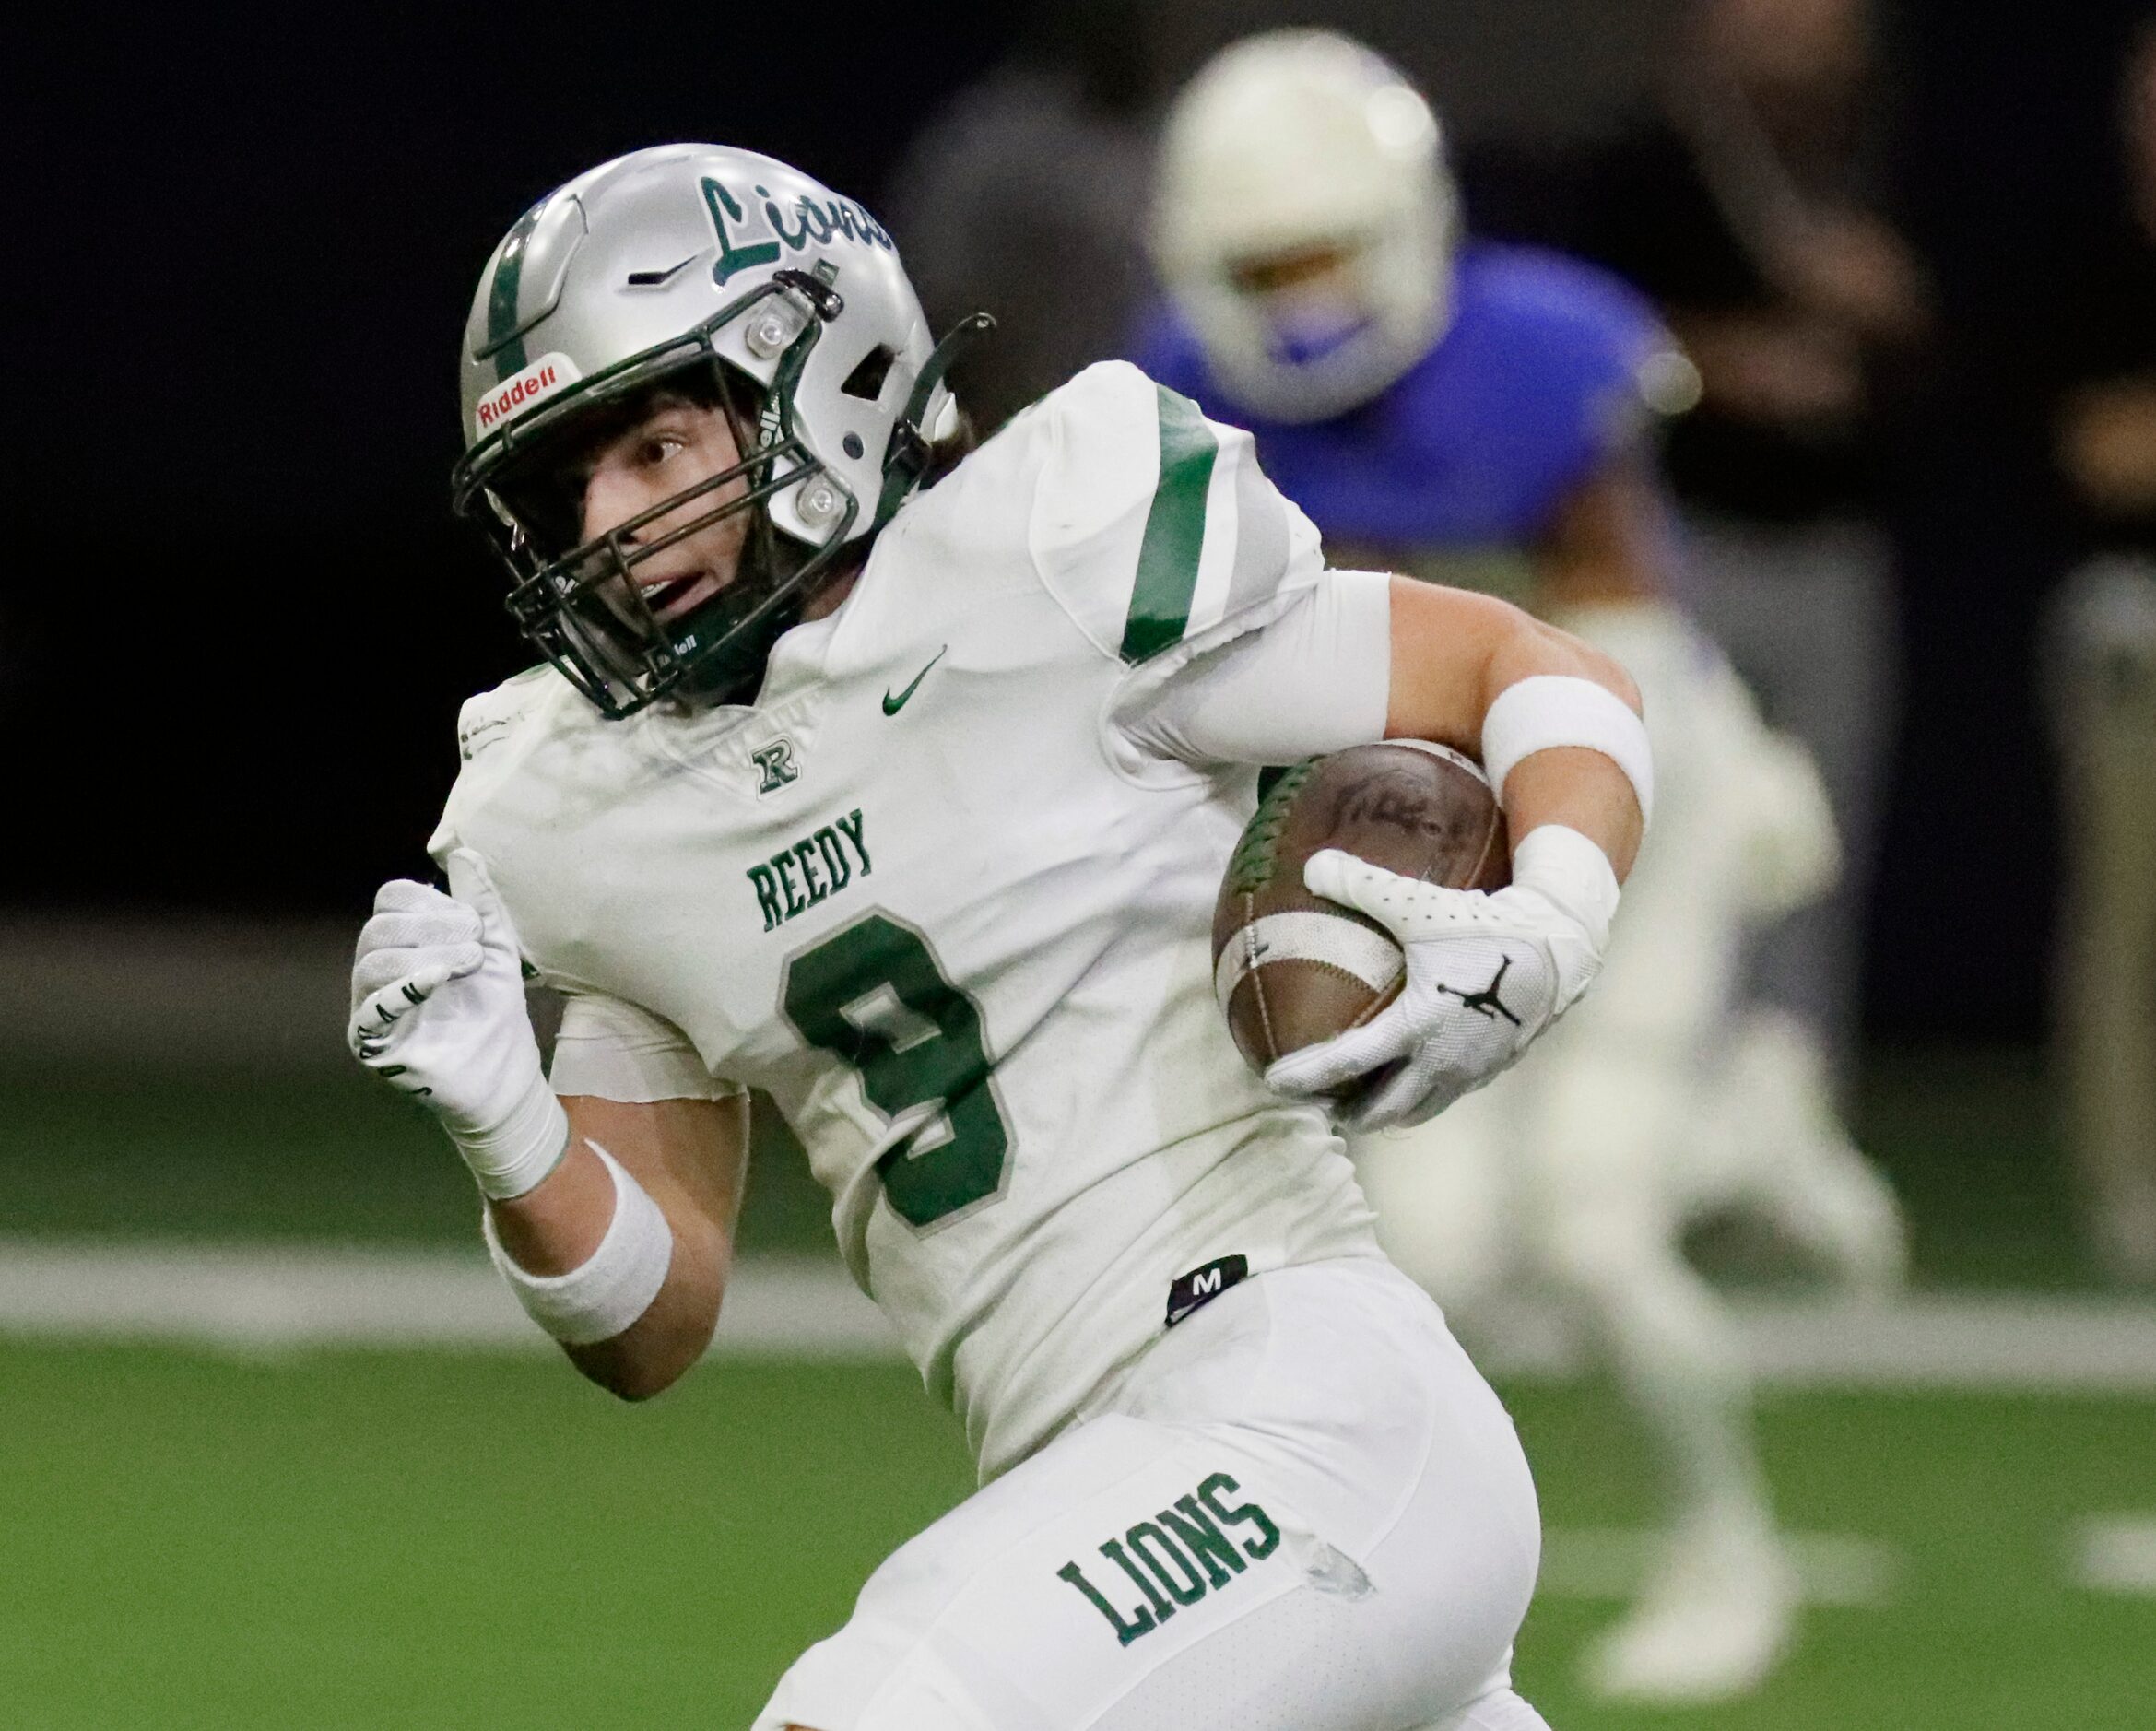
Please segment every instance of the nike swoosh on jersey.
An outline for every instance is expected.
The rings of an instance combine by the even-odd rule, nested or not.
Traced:
[[[907,702],[927,675],[947,652],[948,644],[940,649],[906,687],[894,697],[888,688],[882,699],[883,712],[888,716],[896,714]]]

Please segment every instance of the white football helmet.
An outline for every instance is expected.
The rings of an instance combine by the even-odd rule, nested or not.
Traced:
[[[1376,396],[1426,354],[1445,328],[1451,301],[1451,265],[1458,228],[1457,202],[1431,107],[1395,66],[1361,44],[1329,30],[1287,29],[1249,37],[1217,54],[1179,94],[1168,118],[1149,234],[1160,276],[1225,384],[1245,406],[1270,418],[1302,421],[1326,418]]]

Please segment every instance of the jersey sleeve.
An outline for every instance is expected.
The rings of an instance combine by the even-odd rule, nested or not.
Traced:
[[[554,972],[545,959],[524,955],[526,981],[561,995],[562,1013],[548,1076],[557,1094],[592,1096],[631,1104],[678,1099],[722,1100],[739,1094],[738,1086],[713,1076],[689,1038],[670,1022],[633,1004]],[[545,712],[567,689],[549,670],[539,667],[465,701],[458,720],[459,776],[428,848],[438,866],[446,867],[448,854],[467,842],[467,818],[503,776],[513,774],[525,729],[543,727]],[[512,885],[503,889],[512,921],[518,914]]]
[[[1263,475],[1250,434],[1207,418],[1193,402],[1124,362],[1105,362],[1088,369],[1041,404],[1043,447],[1028,527],[1028,548],[1042,583],[1098,652],[1136,667],[1170,656],[1189,657],[1273,618],[1324,572],[1321,542],[1314,524]]]
[[[481,799],[515,760],[512,743],[566,686],[551,669],[542,665],[512,677],[497,687],[466,699],[460,708],[457,724],[458,772],[442,816],[426,846],[437,866],[445,867],[448,854],[461,844],[459,833],[464,811],[470,802]]]
[[[722,1100],[739,1095],[739,1087],[713,1076],[689,1039],[670,1023],[619,998],[576,988],[567,993],[548,1079],[557,1094],[596,1097],[625,1103],[644,1103],[675,1099]]]
[[[1111,712],[1112,746],[1118,750],[1201,767],[1223,764],[1284,764],[1383,739],[1390,691],[1392,579],[1383,572],[1326,571],[1271,620],[1187,658],[1167,658],[1134,672]]]
[[[1462,268],[1462,303],[1446,367],[1431,376],[1437,388],[1423,400],[1425,435],[1455,461],[1490,466],[1502,480],[1499,491],[1513,502],[1502,514],[1509,534],[1531,538],[1547,528],[1560,502],[1577,488],[1650,441],[1660,418],[1685,406],[1687,380],[1697,380],[1649,304],[1629,286],[1585,262],[1537,249],[1482,243],[1471,249]]]

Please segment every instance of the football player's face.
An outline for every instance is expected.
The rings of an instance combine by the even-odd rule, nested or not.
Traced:
[[[1328,242],[1280,253],[1236,260],[1229,269],[1230,279],[1267,325],[1277,358],[1294,365],[1316,360],[1360,333],[1371,319],[1354,267],[1355,256],[1346,245]]]
[[[579,462],[581,487],[581,539],[588,542],[740,462],[739,445],[725,412],[677,397],[663,397],[637,421],[596,444]],[[731,583],[737,571],[750,517],[736,510],[633,565],[633,580],[653,614],[665,622],[688,612]],[[625,539],[632,546],[650,546],[746,493],[749,484],[745,475],[688,500],[635,529]]]

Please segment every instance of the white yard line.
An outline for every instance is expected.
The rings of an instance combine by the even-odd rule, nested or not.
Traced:
[[[0,1336],[183,1342],[242,1348],[357,1346],[495,1351],[540,1351],[547,1345],[514,1306],[478,1251],[293,1246],[65,1243],[0,1237]],[[1747,1359],[1762,1380],[1787,1385],[2156,1393],[2156,1302],[2068,1296],[1923,1294],[1881,1309],[1824,1302],[1740,1302],[1736,1309]],[[831,1256],[746,1257],[736,1269],[713,1350],[720,1356],[889,1360],[901,1356],[891,1331]],[[1525,1307],[1488,1320],[1468,1343],[1491,1372],[1529,1378],[1570,1375],[1581,1362],[1553,1313]]]
[[[2156,1301],[2083,1295],[1991,1293],[1916,1293],[1885,1306],[1836,1300],[1735,1299],[1731,1309],[1748,1365],[1761,1382],[1796,1386],[1985,1388],[2010,1392],[2156,1392]],[[1578,1373],[1585,1360],[1561,1313],[1525,1301],[1477,1318],[1462,1337],[1485,1370],[1497,1376],[1560,1378]]]
[[[1642,1530],[1555,1528],[1545,1531],[1537,1591],[1551,1596],[1603,1600],[1627,1600],[1638,1591],[1658,1558],[1662,1535]],[[1892,1596],[1901,1570],[1901,1559],[1891,1548],[1846,1534],[1782,1534],[1804,1601],[1820,1605],[1864,1607],[1885,1604]]]
[[[352,1346],[518,1352],[548,1350],[550,1345],[523,1314],[482,1254],[475,1251],[295,1247],[55,1244],[0,1238],[0,1336],[99,1340],[153,1340],[244,1349]],[[715,1351],[725,1356],[891,1360],[901,1356],[889,1325],[832,1261],[819,1256],[745,1258],[729,1288]]]
[[[2156,1513],[2142,1513],[2088,1518],[2078,1525],[2070,1536],[2069,1578],[2077,1584],[2093,1591],[2139,1596],[2156,1596]]]

